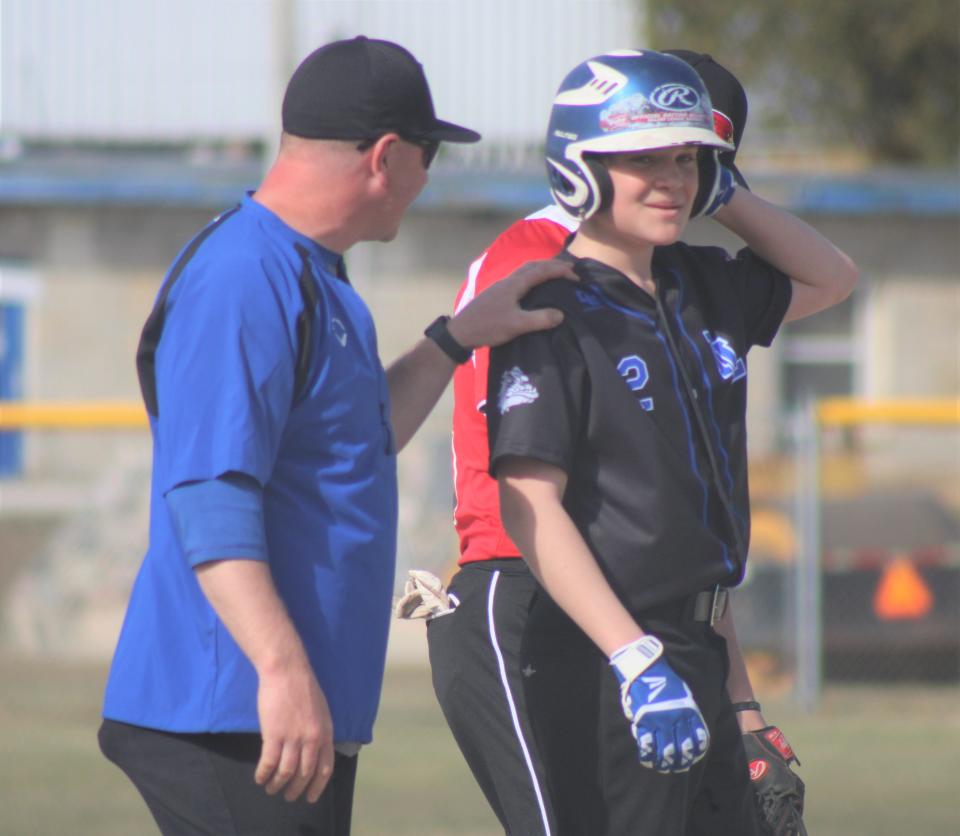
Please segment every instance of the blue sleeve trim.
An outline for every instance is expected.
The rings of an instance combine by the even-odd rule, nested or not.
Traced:
[[[267,561],[267,551],[263,513],[262,490],[257,480],[244,474],[229,473],[215,479],[181,484],[167,493],[165,498],[181,548],[191,567],[218,559],[245,559]]]

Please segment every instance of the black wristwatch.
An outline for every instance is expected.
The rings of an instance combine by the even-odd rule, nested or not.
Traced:
[[[457,365],[463,364],[471,358],[472,350],[463,346],[450,334],[447,324],[450,320],[450,316],[442,315],[432,322],[424,331],[425,336],[434,341],[445,354]]]

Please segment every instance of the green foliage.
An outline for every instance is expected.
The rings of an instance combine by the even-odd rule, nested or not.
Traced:
[[[820,142],[835,142],[858,147],[874,160],[895,163],[936,163],[956,162],[960,130],[960,1],[951,0],[712,0],[657,0],[646,4],[652,46],[656,48],[690,48],[711,54],[736,73],[763,114],[763,128],[793,129]]]

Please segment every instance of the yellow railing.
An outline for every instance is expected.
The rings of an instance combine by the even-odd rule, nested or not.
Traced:
[[[43,429],[81,429],[85,430],[118,429],[143,429],[149,425],[143,403],[131,401],[91,402],[42,402],[0,401],[0,430]]]
[[[816,416],[820,426],[847,426],[870,423],[901,424],[960,424],[960,398],[884,400],[868,401],[852,398],[829,398],[819,402],[816,407]]]
[[[125,429],[145,428],[149,425],[142,403],[133,401],[78,402],[46,402],[0,401],[0,430],[43,429]],[[960,398],[953,398],[867,401],[853,398],[831,398],[820,401],[815,409],[819,426],[848,426],[867,423],[911,424],[960,424]]]

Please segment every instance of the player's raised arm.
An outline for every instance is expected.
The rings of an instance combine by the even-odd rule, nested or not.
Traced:
[[[792,284],[792,298],[783,321],[791,321],[811,315],[841,302],[851,293],[858,279],[859,271],[852,259],[824,236],[805,222],[744,188],[734,188],[727,203],[712,215],[716,220],[742,238],[754,252],[790,277]]]

